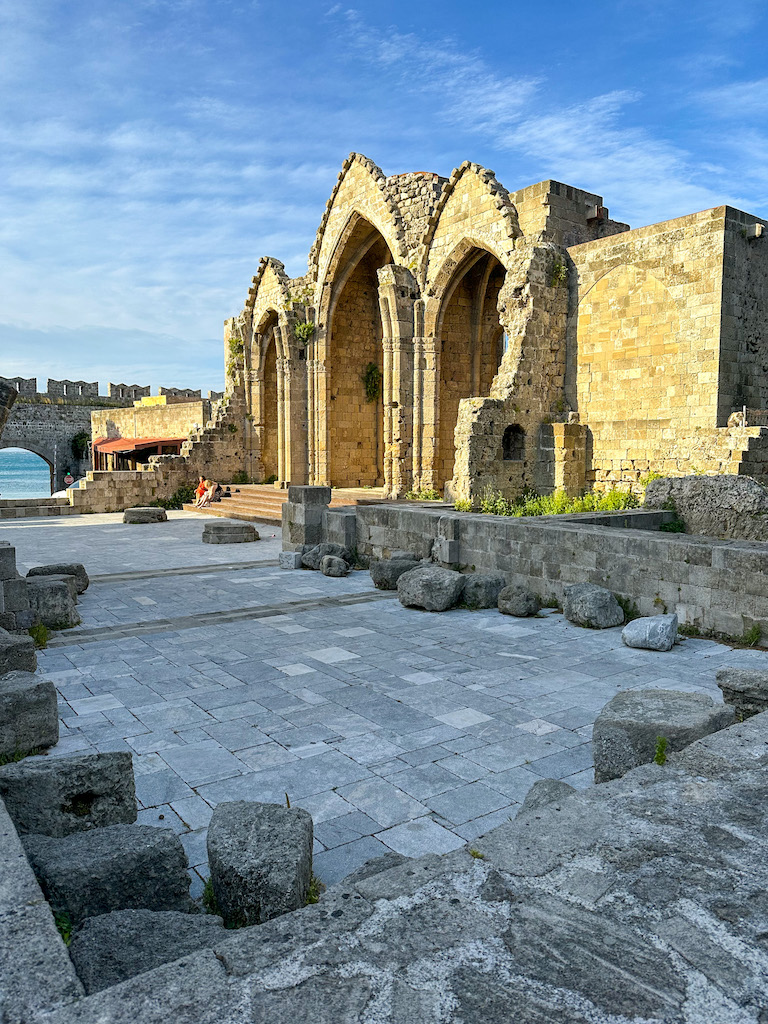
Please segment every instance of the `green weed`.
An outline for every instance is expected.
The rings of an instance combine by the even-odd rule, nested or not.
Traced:
[[[326,887],[324,883],[313,873],[310,882],[305,901],[305,906],[315,904],[319,901],[321,894],[325,891]]]
[[[33,639],[35,647],[39,649],[45,649],[47,646],[49,635],[47,627],[44,624],[40,623],[29,628],[28,633]]]
[[[667,756],[668,738],[661,736],[657,737],[653,762],[661,766],[665,765],[667,760]]]

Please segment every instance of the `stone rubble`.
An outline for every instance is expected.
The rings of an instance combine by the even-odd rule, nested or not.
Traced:
[[[167,521],[168,517],[164,508],[151,506],[147,507],[143,506],[138,506],[130,508],[124,510],[123,521],[126,524],[153,524]]]
[[[461,597],[467,577],[458,572],[433,565],[427,565],[412,569],[399,576],[397,583],[398,598],[403,606],[422,608],[428,611],[445,611],[455,606]]]
[[[637,618],[627,623],[622,632],[622,641],[629,647],[664,652],[670,651],[676,642],[678,627],[678,619],[676,614],[670,615],[661,615]]]
[[[517,585],[512,585],[502,589],[498,596],[498,609],[502,614],[520,617],[529,617],[539,613],[541,605],[538,596],[524,587]]]
[[[10,759],[56,745],[59,737],[59,722],[56,690],[53,683],[26,671],[12,671],[0,676],[0,757]]]
[[[602,629],[614,627],[624,623],[624,612],[613,594],[605,588],[589,583],[567,585],[564,589],[563,612],[566,619],[577,625],[595,629]]]
[[[90,580],[87,572],[81,563],[57,563],[34,567],[28,570],[27,574],[27,578],[35,576],[46,575],[67,575],[74,576],[77,581],[77,593],[82,594],[87,590]]]
[[[726,728],[734,722],[734,709],[728,705],[718,704],[705,694],[661,689],[620,692],[603,707],[594,724],[593,741],[595,783],[603,783],[619,778],[635,767],[653,762],[660,738],[666,740],[664,756],[680,751],[702,737]]]
[[[76,607],[76,587],[60,577],[44,576],[27,577],[26,583],[30,609],[36,621],[41,623],[48,628],[57,630],[71,628],[79,624],[81,620]],[[72,576],[66,580],[74,580]]]
[[[463,603],[470,609],[476,609],[497,608],[499,595],[506,586],[506,578],[500,573],[481,573],[477,572],[466,575],[463,593]]]
[[[717,685],[722,692],[725,703],[734,707],[739,721],[768,710],[768,675],[765,671],[728,667],[719,669],[716,674]]]
[[[299,808],[289,808],[274,804],[235,801],[219,803],[214,810],[208,830],[207,844],[212,886],[219,912],[229,927],[258,924],[304,906],[312,875],[313,822],[310,814]]]

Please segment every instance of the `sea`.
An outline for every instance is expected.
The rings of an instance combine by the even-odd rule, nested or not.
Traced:
[[[50,466],[40,457],[26,450],[17,448],[0,449],[0,499],[9,499],[47,497],[51,496]]]

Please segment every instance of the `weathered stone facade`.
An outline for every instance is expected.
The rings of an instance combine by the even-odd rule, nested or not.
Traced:
[[[758,413],[768,407],[768,365],[761,342],[768,329],[768,252],[755,218],[725,207],[636,230],[609,219],[601,197],[551,180],[509,193],[487,169],[466,162],[448,178],[421,172],[388,177],[368,159],[354,153],[345,162],[311,250],[307,276],[290,280],[278,260],[263,258],[242,312],[227,323],[227,395],[244,409],[244,468],[253,479],[297,484],[369,486],[385,483],[387,493],[397,497],[414,488],[435,488],[462,500],[477,498],[487,486],[513,496],[528,486],[542,492],[636,484],[648,471],[746,473],[763,478],[768,439]],[[727,421],[746,405],[748,427]]]

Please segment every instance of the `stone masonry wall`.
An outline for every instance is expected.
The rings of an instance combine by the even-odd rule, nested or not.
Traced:
[[[364,557],[387,557],[392,550],[414,550],[419,557],[428,557],[434,543],[450,556],[447,563],[475,570],[504,573],[509,584],[521,584],[548,599],[562,600],[564,585],[587,581],[605,587],[635,603],[641,615],[676,612],[681,623],[695,626],[703,631],[739,636],[756,624],[768,636],[768,545],[757,542],[719,540],[640,529],[586,525],[587,516],[566,522],[552,517],[530,518],[498,517],[383,504],[357,507],[357,551]],[[641,521],[648,512],[609,517],[617,524]]]
[[[765,343],[768,338],[768,223],[726,206],[725,214],[724,266],[721,345],[718,388],[718,426],[725,426],[730,414],[744,405],[756,410],[768,410],[768,350]],[[747,229],[756,224],[764,226],[763,236],[753,239],[747,236]]]
[[[87,459],[79,461],[73,457],[72,441],[75,436],[84,432],[91,436],[91,408],[87,405],[54,405],[35,402],[16,402],[0,435],[0,447],[19,447],[30,451],[47,461],[51,469],[52,490],[61,490],[64,486],[64,477],[68,469],[76,479],[83,476],[90,466]]]
[[[187,402],[164,405],[143,406],[120,409],[96,410],[91,413],[91,425],[94,438],[126,438],[155,437],[182,438],[187,436],[195,426],[204,427],[211,415],[211,404],[207,399]]]

